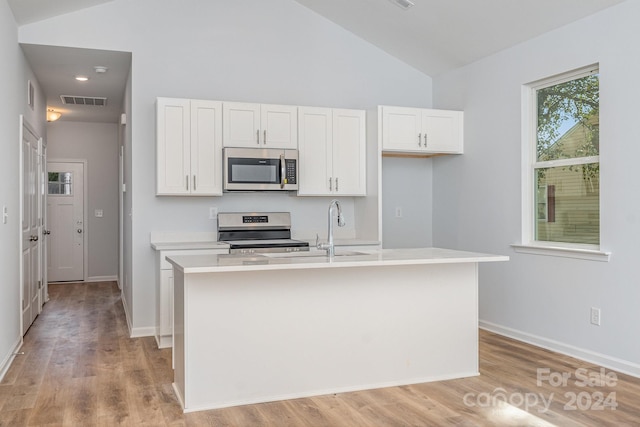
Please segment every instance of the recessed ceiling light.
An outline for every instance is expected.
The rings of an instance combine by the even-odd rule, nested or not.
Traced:
[[[75,76],[75,78],[77,81],[81,81],[83,82],[88,80],[89,79],[88,77],[79,75],[80,76]]]
[[[409,0],[389,0],[393,3],[405,10],[406,10],[415,5],[416,4]]]
[[[108,69],[107,67],[103,66],[94,66],[94,69],[96,73],[106,73]]]

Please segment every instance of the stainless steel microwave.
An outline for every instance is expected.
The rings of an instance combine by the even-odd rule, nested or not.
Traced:
[[[223,191],[289,191],[298,189],[298,151],[290,149],[237,148],[225,147],[223,151],[224,172]]]

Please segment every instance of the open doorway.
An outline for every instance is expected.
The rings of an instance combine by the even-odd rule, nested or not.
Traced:
[[[122,132],[122,116],[130,111],[131,52],[123,52],[27,44],[21,44],[25,57],[45,94],[47,110],[54,111],[58,119],[47,124],[45,140],[47,144],[49,160],[55,160],[59,164],[83,164],[85,200],[81,203],[84,207],[81,220],[76,207],[64,204],[75,196],[63,194],[49,195],[50,209],[49,219],[56,220],[50,229],[52,234],[61,232],[53,229],[59,225],[69,232],[66,240],[55,241],[57,236],[51,236],[50,241],[57,246],[48,256],[51,281],[122,281],[123,247],[121,243],[123,210],[121,180],[124,174],[121,170],[121,147],[126,147],[127,141]],[[59,179],[58,184],[53,180],[52,185],[65,189],[64,179],[79,173],[52,167],[46,177]]]

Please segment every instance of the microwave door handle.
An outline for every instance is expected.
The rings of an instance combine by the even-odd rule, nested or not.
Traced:
[[[280,166],[281,180],[280,185],[282,189],[284,189],[286,181],[286,176],[285,159],[285,155],[281,153],[280,158]]]

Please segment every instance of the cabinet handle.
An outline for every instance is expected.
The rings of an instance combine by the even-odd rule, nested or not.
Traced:
[[[427,134],[425,131],[424,138],[424,146],[426,149],[427,145]]]
[[[420,148],[421,146],[421,141],[422,133],[419,133],[418,136],[418,144]]]
[[[335,181],[335,187],[337,193],[339,190],[339,183],[338,179],[340,178],[336,178]]]
[[[267,145],[267,133],[266,128],[263,132],[263,144]]]
[[[186,189],[188,192],[189,188],[189,178],[187,174],[186,179]]]
[[[258,145],[260,144],[259,137],[259,130],[260,129],[256,130],[256,141]]]
[[[197,188],[196,183],[196,175],[194,175],[193,178],[193,191],[196,191]]]
[[[329,178],[329,190],[332,191],[333,191],[332,184],[332,178]]]

